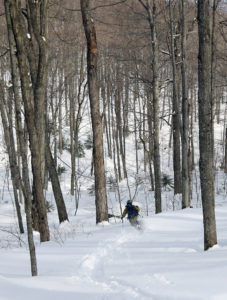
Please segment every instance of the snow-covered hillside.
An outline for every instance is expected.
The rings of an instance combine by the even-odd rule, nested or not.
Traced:
[[[109,223],[95,225],[95,197],[88,194],[88,190],[94,182],[90,174],[91,160],[91,150],[85,150],[85,157],[76,162],[80,172],[79,181],[80,193],[79,208],[75,217],[75,199],[70,194],[70,155],[66,150],[59,158],[59,163],[66,171],[60,176],[61,184],[69,216],[69,221],[59,225],[56,208],[48,214],[51,237],[51,242],[39,244],[39,233],[34,233],[38,266],[38,277],[31,277],[29,255],[26,235],[18,234],[17,222],[9,173],[6,168],[7,164],[7,155],[1,150],[0,175],[0,300],[37,300],[88,299],[108,300],[114,299],[185,300],[189,299],[206,300],[227,300],[227,292],[226,280],[227,274],[227,223],[226,178],[222,171],[218,171],[223,158],[223,146],[221,142],[223,134],[223,124],[215,127],[215,138],[216,152],[215,156],[216,176],[216,209],[218,244],[208,251],[204,252],[203,247],[203,226],[198,165],[192,175],[192,209],[181,210],[181,199],[179,195],[174,197],[171,188],[162,189],[163,214],[154,215],[154,193],[150,189],[149,175],[143,170],[143,151],[139,152],[140,169],[137,176],[135,170],[135,152],[132,135],[127,138],[127,164],[129,179],[128,183],[124,179],[119,185],[119,194],[111,184],[107,185],[109,213],[116,215],[120,214],[119,196],[123,206],[128,198],[136,192],[135,199],[141,208],[141,216],[142,230],[138,231],[130,226],[127,220],[123,223],[117,218],[111,218]],[[171,149],[168,148],[169,134],[169,128],[166,124],[161,131],[161,150],[162,172],[172,177]],[[113,162],[105,155],[107,178],[113,174]],[[90,130],[90,126],[85,126],[81,131],[80,139],[84,142]],[[45,195],[49,202],[54,206],[54,197],[50,186]],[[195,135],[196,165],[198,162],[198,131],[195,126]],[[67,139],[69,132],[69,128],[64,128],[64,135]],[[23,219],[25,217],[22,206]]]
[[[75,218],[71,210],[70,223],[58,225],[54,222],[54,218],[49,218],[52,233],[51,242],[40,244],[37,234],[36,246],[39,276],[31,278],[29,256],[25,237],[20,241],[9,233],[7,234],[8,246],[0,249],[0,300],[12,300],[69,299],[120,299],[124,300],[129,299],[161,299],[166,300],[170,299],[227,300],[226,278],[227,274],[227,205],[223,203],[223,198],[219,196],[218,201],[219,206],[216,208],[219,245],[206,252],[203,251],[203,230],[201,209],[188,209],[181,211],[168,212],[141,218],[143,230],[139,231],[131,227],[127,220],[123,224],[112,219],[110,224],[94,225],[95,221],[94,212],[89,207],[89,197]],[[6,224],[12,205],[1,205],[1,229],[2,221]],[[15,241],[22,246],[15,248]],[[10,246],[14,240],[14,248],[10,248]]]

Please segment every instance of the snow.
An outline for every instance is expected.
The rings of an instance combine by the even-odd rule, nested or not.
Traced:
[[[1,247],[0,252],[0,296],[0,300],[21,299],[71,299],[183,299],[225,300],[227,296],[226,278],[227,272],[227,234],[227,206],[222,200],[216,208],[217,228],[219,239],[219,244],[208,251],[203,251],[203,225],[201,208],[193,209],[188,209],[141,217],[142,227],[143,229],[139,231],[130,226],[127,220],[123,223],[113,220],[107,224],[94,225],[94,214],[87,204],[92,200],[88,198],[83,209],[78,211],[78,216],[70,215],[70,222],[65,222],[60,225],[53,222],[50,226],[52,234],[50,242],[40,244],[38,234],[34,235],[35,239],[38,264],[38,277],[31,277],[28,248],[22,243],[21,247]],[[1,229],[3,223],[12,222],[9,211],[14,207],[9,203],[1,206]],[[26,243],[25,237],[21,238]]]
[[[151,300],[227,300],[226,280],[227,276],[227,223],[226,176],[218,170],[223,159],[223,145],[217,141],[222,139],[223,127],[215,125],[216,149],[216,216],[218,240],[218,244],[208,251],[203,250],[203,223],[199,185],[198,168],[192,173],[192,204],[193,208],[181,210],[181,195],[173,196],[173,191],[168,187],[162,190],[163,213],[154,215],[154,192],[150,191],[149,177],[143,169],[143,155],[139,154],[139,175],[135,175],[135,155],[134,144],[127,143],[127,168],[129,177],[128,184],[123,180],[119,185],[122,208],[131,194],[135,199],[134,203],[140,207],[140,220],[142,224],[142,230],[135,230],[126,219],[123,224],[119,218],[111,218],[109,223],[104,222],[95,226],[95,203],[94,196],[89,196],[87,190],[94,182],[90,175],[91,150],[85,150],[86,154],[85,158],[80,160],[79,167],[82,175],[79,183],[81,195],[78,211],[75,217],[75,199],[69,194],[70,186],[70,160],[69,154],[64,153],[60,158],[67,171],[60,176],[61,184],[69,216],[69,222],[65,222],[59,225],[56,209],[48,214],[51,237],[50,242],[39,244],[39,232],[34,232],[34,236],[38,266],[38,277],[31,277],[29,253],[26,235],[19,235],[11,185],[7,168],[7,154],[1,149],[0,156],[0,300],[60,300],[64,299],[71,300],[126,300],[130,299]],[[171,150],[168,146],[169,134],[169,129],[164,121],[165,130],[162,129],[160,137],[161,162],[162,172],[168,175],[172,176],[172,167],[170,163]],[[115,215],[119,215],[119,206],[116,194],[113,187],[107,189],[109,212]],[[107,175],[113,174],[113,163],[106,155],[105,160]],[[83,128],[80,138],[85,140],[91,128],[87,124]],[[50,187],[45,195],[49,201],[54,204],[53,194]],[[194,139],[197,165],[198,163],[198,139]],[[69,137],[69,128],[64,126],[63,133],[64,137]],[[24,206],[21,207],[25,227]],[[0,133],[1,146],[4,142]],[[195,126],[195,137],[198,129]],[[135,139],[133,135],[127,139]]]

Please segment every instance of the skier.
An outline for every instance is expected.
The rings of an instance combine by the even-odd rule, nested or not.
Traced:
[[[128,215],[128,219],[131,225],[140,229],[140,224],[138,220],[138,217],[140,209],[137,205],[133,205],[131,200],[128,200],[122,215],[121,219],[123,219],[126,215],[126,214]]]

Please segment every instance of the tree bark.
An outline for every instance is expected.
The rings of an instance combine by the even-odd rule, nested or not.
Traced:
[[[25,201],[25,208],[27,229],[28,241],[30,257],[31,266],[31,270],[32,276],[37,276],[38,272],[37,267],[36,253],[35,248],[33,236],[31,211],[32,209],[32,195],[30,187],[28,165],[27,160],[26,149],[24,141],[23,131],[22,127],[21,116],[20,100],[18,83],[19,81],[19,76],[17,68],[17,60],[15,56],[15,43],[13,35],[12,24],[10,16],[9,2],[10,1],[6,0],[4,1],[6,18],[10,51],[11,74],[12,78],[13,88],[15,104],[15,108],[17,125],[19,144],[20,142],[20,148],[22,160],[22,174],[23,178],[22,189]]]
[[[46,157],[47,165],[51,180],[52,186],[52,188],[54,195],[57,207],[59,221],[60,223],[65,221],[67,220],[68,222],[68,217],[65,205],[64,200],[62,193],[58,176],[56,169],[55,161],[54,160],[50,149],[48,143],[46,145]]]
[[[224,172],[227,173],[227,129],[226,127],[225,134],[225,152],[224,167]]]
[[[176,75],[176,68],[174,38],[173,22],[172,9],[171,0],[169,0],[169,7],[170,25],[170,29],[171,51],[171,55],[173,82],[173,91],[172,106],[172,110],[173,118],[172,116],[173,136],[173,158],[174,180],[174,194],[177,194],[182,192],[181,166],[180,161],[181,163],[180,150],[180,131],[179,110],[179,106]]]
[[[70,112],[69,111],[70,117],[70,140],[71,160],[71,195],[73,196],[75,192],[75,181],[76,163],[75,159],[76,155],[76,151],[75,142],[76,142],[74,138],[75,136],[75,113],[76,107],[75,100],[74,81],[73,83],[74,78],[70,78],[69,92]]]
[[[91,15],[90,4],[90,0],[80,0],[81,7],[83,24],[87,42],[87,66],[88,86],[90,102],[92,123],[93,135],[93,151],[94,163],[95,179],[96,213],[96,223],[104,221],[108,221],[108,209],[107,205],[106,184],[104,161],[103,136],[102,121],[100,113],[99,97],[98,78],[97,70],[98,52],[96,37],[96,33],[94,23]]]
[[[217,243],[215,215],[214,180],[214,174],[213,139],[213,134],[212,101],[210,98],[211,72],[210,60],[211,56],[210,39],[210,27],[209,0],[198,0],[198,22],[199,44],[198,67],[198,91],[199,113],[199,132],[200,154],[200,174],[201,188],[203,212],[204,234],[204,250],[207,250]]]
[[[154,166],[155,188],[155,213],[159,213],[162,211],[161,192],[161,177],[160,160],[159,137],[159,77],[158,68],[159,64],[158,49],[158,43],[156,33],[156,4],[155,0],[154,0],[152,6],[151,0],[148,0],[148,7],[147,5],[148,17],[150,26],[152,42],[152,63],[153,79],[152,81],[153,107],[154,137],[153,135],[154,141],[154,152],[153,154],[154,158],[153,163],[154,161]]]
[[[4,90],[3,84],[1,81],[1,93],[2,95],[0,101],[0,108],[2,123],[3,124],[4,136],[6,146],[9,159],[11,178],[13,187],[14,197],[15,204],[16,208],[18,222],[20,233],[23,234],[24,232],[23,224],[20,207],[17,191],[18,186],[19,188],[20,179],[20,175],[18,166],[16,158],[15,142],[14,139],[12,127],[12,109],[11,104],[10,106],[8,102],[9,109],[8,116],[7,118],[6,105],[5,93]],[[9,101],[13,101],[10,98]]]
[[[39,224],[40,238],[41,242],[48,241],[50,237],[44,196],[43,191],[42,162],[40,151],[38,146],[40,141],[40,134],[37,133],[35,108],[34,99],[38,100],[38,95],[42,95],[43,92],[40,91],[39,82],[37,82],[38,90],[36,96],[34,94],[33,69],[34,60],[30,69],[29,67],[27,54],[24,49],[28,50],[28,45],[30,41],[26,40],[27,36],[27,32],[25,29],[24,18],[17,3],[11,0],[8,0],[13,32],[15,40],[17,52],[17,57],[20,76],[22,97],[23,99],[25,111],[25,118],[29,136],[31,155],[33,179],[33,184],[39,218]],[[37,81],[42,79],[38,79],[41,75],[45,76],[42,71],[42,66],[40,70],[39,76],[37,73]],[[43,41],[40,43],[44,43],[44,39]]]
[[[181,22],[181,60],[182,58],[181,67],[181,71],[182,93],[182,208],[190,207],[190,178],[189,174],[190,170],[189,165],[190,156],[189,145],[189,109],[188,96],[185,65],[186,64],[185,57],[185,14],[184,10],[185,0],[181,0],[180,8]]]

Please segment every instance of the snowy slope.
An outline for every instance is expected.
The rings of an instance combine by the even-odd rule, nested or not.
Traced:
[[[173,198],[173,192],[162,190],[163,214],[154,215],[154,193],[150,191],[149,176],[143,171],[142,150],[139,154],[140,169],[138,174],[142,181],[137,190],[136,199],[142,209],[142,231],[137,231],[129,225],[127,220],[122,224],[118,218],[111,220],[110,224],[95,225],[95,206],[94,197],[89,197],[86,189],[94,183],[90,175],[90,163],[91,151],[86,150],[86,157],[80,161],[79,166],[84,176],[80,177],[81,197],[78,211],[75,217],[75,200],[69,195],[70,185],[70,155],[65,153],[61,157],[63,166],[67,169],[65,173],[61,175],[61,184],[69,215],[70,223],[65,222],[59,226],[56,209],[48,215],[51,235],[51,242],[40,244],[38,234],[34,232],[38,265],[38,277],[31,277],[29,255],[26,237],[18,234],[17,223],[10,180],[5,169],[7,160],[4,151],[0,151],[0,300],[81,300],[85,299],[110,300],[146,299],[153,300],[227,300],[227,208],[226,193],[227,181],[222,172],[216,172],[216,211],[218,240],[219,244],[206,252],[203,251],[203,227],[198,170],[193,173],[193,209],[178,210],[181,206],[180,197]],[[169,133],[168,128],[161,133],[161,150],[162,172],[172,176],[172,167],[170,161],[171,150],[167,146]],[[127,140],[127,164],[131,194],[134,195],[135,185],[135,154],[132,135]],[[223,145],[217,141],[222,140],[223,126],[215,126],[216,148],[215,164],[218,170],[223,159]],[[119,206],[116,194],[108,189],[109,213],[119,214]],[[120,183],[120,192],[121,200],[125,203],[129,196],[127,185],[124,181]],[[105,157],[107,176],[113,174],[113,162]],[[47,199],[54,204],[54,198],[50,188],[47,193]],[[198,137],[195,141],[196,163],[198,163]],[[65,128],[65,136],[68,136],[68,128]]]
[[[0,300],[17,300],[72,299],[154,299],[160,300],[177,299],[181,300],[194,299],[227,300],[227,294],[226,278],[227,274],[227,207],[222,204],[216,208],[219,245],[206,252],[203,251],[203,237],[202,214],[201,209],[188,209],[181,211],[169,212],[142,218],[143,230],[139,231],[131,227],[127,220],[123,223],[113,223],[94,226],[94,216],[92,210],[84,208],[77,217],[70,215],[70,223],[65,223],[59,226],[52,223],[52,241],[40,245],[37,238],[36,245],[39,276],[34,278],[30,277],[30,267],[28,251],[24,245],[19,248],[0,248]]]

